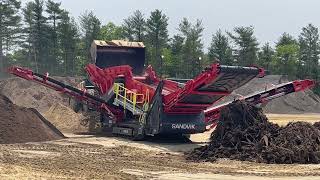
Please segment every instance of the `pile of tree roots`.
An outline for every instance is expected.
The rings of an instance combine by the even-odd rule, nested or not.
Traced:
[[[304,122],[298,122],[290,123],[283,127],[281,127],[268,121],[267,117],[263,113],[261,109],[241,101],[235,101],[223,109],[217,126],[211,135],[210,142],[208,145],[198,148],[187,154],[187,159],[195,161],[214,161],[220,158],[226,158],[245,161],[251,161],[265,163],[287,164],[298,163],[304,164],[315,163],[320,163],[320,124],[317,123],[314,125]]]

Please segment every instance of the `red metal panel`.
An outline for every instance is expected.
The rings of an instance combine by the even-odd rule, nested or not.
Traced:
[[[189,81],[182,87],[179,86],[179,83],[172,81],[168,80],[164,80],[164,87],[162,93],[163,94],[164,110],[167,113],[175,113],[180,114],[181,112],[194,113],[199,113],[203,110],[212,105],[217,100],[231,93],[228,91],[209,91],[197,90],[198,87],[214,82],[216,78],[220,75],[220,64],[213,64],[203,72],[193,79]],[[125,84],[126,88],[133,90],[140,94],[145,94],[149,93],[149,97],[152,98],[156,88],[160,80],[150,65],[146,70],[144,76],[140,77],[133,77],[131,69],[128,65],[123,66],[119,66],[101,69],[92,64],[89,64],[86,69],[92,82],[98,87],[99,87],[102,94],[105,94],[113,85],[115,78],[119,77],[123,77],[125,80]],[[188,102],[183,102],[183,99],[188,97],[191,95],[202,95],[208,97],[218,97],[212,99],[213,102],[209,104],[204,102],[200,104],[195,102],[196,103]],[[260,75],[262,75],[264,71],[259,71]],[[184,104],[183,106],[178,104]]]
[[[315,87],[316,83],[315,81],[311,80],[307,80],[309,79],[301,81],[297,80],[292,82],[294,86],[296,92],[298,91],[302,91],[306,89],[309,89]]]

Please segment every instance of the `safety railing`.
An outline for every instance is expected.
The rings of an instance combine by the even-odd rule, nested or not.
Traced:
[[[138,104],[142,104],[149,100],[149,94],[148,92],[146,96],[143,94],[139,94],[133,91],[126,88],[125,87],[123,83],[114,83],[113,90],[113,91],[115,95],[115,99],[121,101],[123,104],[123,108],[126,109],[127,102],[128,103],[132,104],[133,112],[135,112],[137,103]]]

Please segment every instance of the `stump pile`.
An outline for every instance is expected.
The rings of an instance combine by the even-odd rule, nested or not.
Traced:
[[[220,158],[227,158],[245,161],[251,161],[265,163],[290,164],[295,163],[320,163],[320,130],[314,125],[304,122],[289,123],[287,126],[281,127],[268,121],[267,117],[263,113],[261,109],[241,101],[235,101],[235,102],[227,106],[221,111],[221,115],[216,129],[211,135],[210,142],[208,145],[198,148],[187,154],[187,159],[195,161],[214,161]]]

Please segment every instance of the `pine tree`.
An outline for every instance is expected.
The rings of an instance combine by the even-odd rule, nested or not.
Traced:
[[[258,65],[267,69],[268,70],[272,70],[271,67],[273,59],[274,54],[274,50],[272,48],[269,43],[266,43],[261,49],[261,51],[259,51],[258,56],[259,57],[258,60]]]
[[[171,77],[175,77],[179,78],[183,77],[183,71],[181,67],[183,67],[183,61],[182,59],[184,42],[184,38],[178,35],[174,35],[172,39],[171,38],[170,47],[172,54],[172,68],[169,74]]]
[[[49,38],[49,28],[47,24],[47,20],[45,16],[43,15],[44,11],[44,2],[41,0],[34,0],[34,2],[29,2],[25,8],[23,9],[24,15],[24,19],[27,25],[28,26],[24,29],[27,36],[27,40],[29,43],[30,47],[30,56],[32,57],[34,64],[34,66],[37,72],[40,71],[45,72],[49,70],[50,66],[48,62],[48,56],[50,47]]]
[[[133,33],[134,35],[133,30],[133,25],[131,17],[130,17],[126,19],[125,19],[122,25],[123,33],[125,39],[129,41],[134,41],[134,38],[135,40]]]
[[[254,65],[257,61],[257,57],[258,45],[259,45],[255,36],[254,35],[254,29],[251,25],[250,27],[238,27],[234,28],[234,33],[236,34],[233,34],[229,32],[228,34],[232,39],[237,47],[234,52],[235,52],[235,60],[236,58],[238,64],[242,66]]]
[[[305,66],[302,66],[303,70],[302,74],[298,74],[300,75],[300,77],[308,76],[314,79],[318,79],[319,69],[319,58],[320,52],[319,35],[318,28],[317,28],[311,24],[306,25],[308,26],[302,28],[302,31],[299,37],[299,41],[300,51],[299,56],[300,54],[299,65],[303,64]]]
[[[141,12],[141,11],[138,10],[134,12],[133,15],[124,20],[123,26],[124,34],[125,38],[126,38],[131,41],[137,41],[141,42],[144,41],[145,34],[146,28],[146,22],[144,16]]]
[[[21,31],[20,25],[21,19],[19,15],[19,11],[21,3],[20,1],[14,0],[3,0],[1,1],[0,2],[0,76],[5,67],[8,62],[4,55],[5,55],[5,52],[9,52],[19,41],[21,37],[20,35]]]
[[[23,28],[24,39],[24,43],[21,44],[22,49],[25,51],[26,56],[25,61],[23,64],[28,66],[32,68],[35,68],[38,73],[38,63],[34,57],[33,38],[32,40],[33,34],[32,30],[33,26],[33,15],[32,10],[33,12],[33,2],[28,2],[24,8],[22,10],[24,19],[24,23],[25,25]]]
[[[208,57],[209,55],[209,60],[212,61],[216,59],[219,59],[222,64],[231,65],[232,65],[232,50],[229,43],[228,37],[222,34],[222,31],[219,29],[212,37],[212,41],[210,46],[208,50],[209,50]]]
[[[69,16],[68,12],[64,11],[61,14],[61,22],[58,23],[57,31],[58,43],[60,51],[61,60],[62,60],[64,66],[63,71],[65,75],[69,75],[74,76],[76,72],[76,57],[78,54],[77,44],[79,41],[79,34],[77,25],[74,19],[69,17]]]
[[[280,37],[277,43],[276,42],[276,47],[284,45],[292,44],[296,44],[297,42],[294,38],[294,37],[289,34],[285,32],[280,36]]]
[[[100,20],[96,17],[92,11],[88,12],[87,10],[85,13],[80,16],[80,25],[82,33],[83,49],[84,54],[83,55],[82,57],[85,62],[87,62],[91,59],[90,50],[91,44],[93,41],[93,40],[97,39],[100,33],[101,24]]]
[[[168,39],[168,28],[167,30],[168,23],[168,19],[166,15],[161,12],[163,11],[157,10],[156,10],[152,12],[146,24],[146,32],[147,42],[146,44],[150,47],[148,48],[149,52],[149,57],[151,61],[151,63],[160,74],[161,76],[163,71],[162,66],[163,62],[161,58],[161,54],[163,47],[164,49],[167,45]],[[146,64],[150,63],[147,60]]]
[[[184,71],[184,77],[187,78],[191,78],[198,74],[199,74],[200,70],[201,72],[203,59],[202,60],[203,54],[203,45],[201,41],[202,33],[204,29],[200,20],[197,20],[195,24],[193,26],[185,17],[180,24],[179,26],[179,30],[181,33],[185,40],[183,48]]]
[[[57,71],[58,65],[58,61],[57,57],[58,51],[58,42],[57,33],[58,35],[57,29],[57,25],[60,21],[62,17],[61,16],[61,15],[63,11],[60,7],[61,5],[61,3],[56,3],[51,0],[48,0],[46,6],[46,11],[48,14],[48,19],[47,17],[48,23],[51,23],[49,31],[50,46],[51,46],[49,53],[50,53],[49,58],[48,60],[51,67],[51,71],[49,72],[53,72]]]

